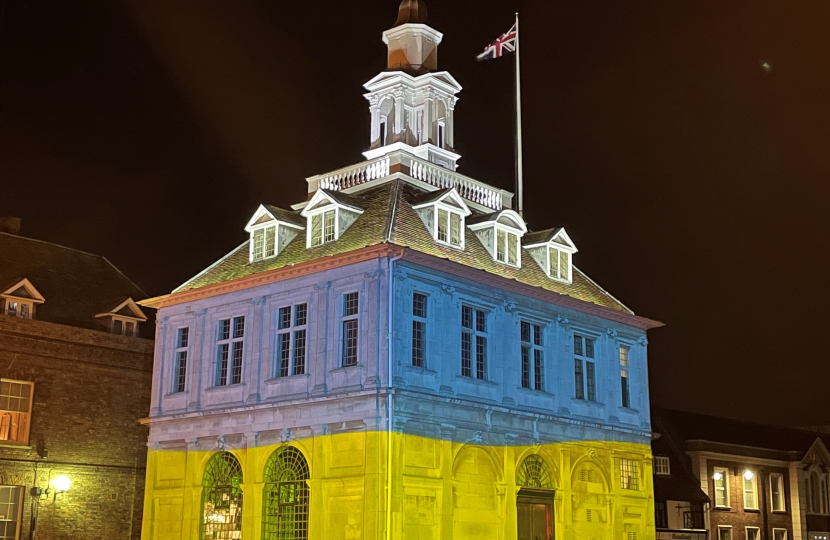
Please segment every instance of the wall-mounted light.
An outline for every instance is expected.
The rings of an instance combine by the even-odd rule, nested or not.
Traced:
[[[52,480],[51,485],[57,493],[62,493],[68,491],[71,487],[71,480],[65,475],[59,475]]]
[[[719,481],[722,480],[723,476],[721,472],[720,473],[719,471],[714,473],[713,477],[715,481]]]
[[[755,473],[754,472],[750,470],[746,470],[744,473],[744,477],[747,481],[751,481],[754,477]]]

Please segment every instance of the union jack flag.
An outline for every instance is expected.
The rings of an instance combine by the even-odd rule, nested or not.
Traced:
[[[515,23],[508,32],[502,35],[485,48],[483,52],[477,56],[477,60],[481,61],[490,59],[499,58],[505,54],[515,52],[517,41],[517,28]]]

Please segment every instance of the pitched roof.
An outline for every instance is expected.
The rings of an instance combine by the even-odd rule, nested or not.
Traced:
[[[306,249],[305,234],[300,234],[276,257],[251,263],[249,257],[248,242],[243,244],[212,266],[178,288],[174,292],[190,290],[323,257],[341,254],[361,248],[386,243],[394,244],[458,263],[485,272],[627,313],[632,312],[577,269],[573,268],[573,283],[569,284],[550,279],[534,260],[529,257],[521,269],[496,262],[474,234],[468,234],[464,250],[441,245],[434,240],[412,205],[423,202],[424,192],[401,180],[393,180],[378,187],[355,194],[328,192],[336,197],[347,197],[350,204],[366,209],[336,241]]]
[[[551,241],[564,228],[560,227],[556,227],[544,230],[526,233],[522,238],[522,245],[531,245],[543,243]]]
[[[297,212],[287,210],[274,206],[266,204],[262,204],[278,221],[282,221],[304,227],[305,225],[305,219]]]
[[[653,415],[659,417],[663,423],[669,425],[686,444],[688,449],[689,441],[700,441],[694,445],[701,450],[708,446],[725,445],[736,447],[744,447],[744,450],[734,449],[734,452],[749,455],[758,454],[751,449],[768,450],[802,457],[810,449],[817,438],[821,439],[830,448],[830,437],[805,430],[760,424],[676,410],[660,410]]]
[[[0,233],[0,283],[14,283],[25,276],[44,298],[45,302],[37,306],[36,319],[79,327],[98,329],[99,323],[94,315],[109,311],[130,297],[137,301],[148,297],[143,291],[123,274],[104,257],[41,241],[7,233]]]
[[[690,457],[683,451],[684,441],[678,439],[675,431],[658,417],[652,417],[652,430],[660,436],[652,440],[652,452],[654,456],[661,456],[669,458],[670,464],[670,475],[654,475],[653,481],[655,500],[660,501],[672,500],[699,503],[705,503],[710,501],[709,497],[701,489],[700,482],[693,472]]]

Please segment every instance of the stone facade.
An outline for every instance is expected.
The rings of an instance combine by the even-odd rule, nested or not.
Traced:
[[[153,342],[142,338],[113,335],[93,330],[0,315],[0,375],[4,379],[34,382],[33,404],[28,445],[0,444],[0,485],[15,486],[24,493],[19,538],[30,538],[34,515],[38,540],[135,539],[140,537],[146,454],[147,428],[137,422],[149,408]],[[36,498],[29,495],[34,486],[45,490],[58,475],[66,475],[72,482],[71,489],[64,493]]]

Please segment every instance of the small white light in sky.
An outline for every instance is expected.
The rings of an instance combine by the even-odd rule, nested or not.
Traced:
[[[761,62],[761,66],[764,71],[768,73],[770,73],[772,69],[772,67],[770,63],[768,62]]]

